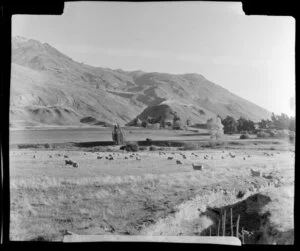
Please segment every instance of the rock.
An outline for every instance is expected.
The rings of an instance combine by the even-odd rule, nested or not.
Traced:
[[[172,160],[174,158],[172,157],[168,157],[168,160]]]
[[[102,159],[102,156],[97,156],[97,159]]]
[[[220,157],[223,159],[225,159],[225,157],[223,156]]]
[[[176,160],[176,164],[181,164],[183,163],[179,160]]]
[[[73,161],[73,166],[74,168],[78,168],[78,163],[74,162]]]
[[[195,164],[193,163],[192,165],[194,170],[203,170],[204,168],[203,164]]]
[[[141,160],[141,158],[137,157],[136,156],[136,160]]]
[[[112,156],[108,159],[110,160],[114,160],[114,158]]]
[[[49,158],[52,158],[52,155],[49,155]]]
[[[128,159],[127,155],[126,157],[125,155],[124,159]]]
[[[246,157],[243,157],[243,160],[246,160]]]
[[[64,154],[64,158],[69,158],[69,156],[65,155]]]

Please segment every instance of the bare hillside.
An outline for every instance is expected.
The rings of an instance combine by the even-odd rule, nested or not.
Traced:
[[[201,75],[197,74],[188,74],[146,73],[142,71],[133,71],[113,70],[105,68],[89,66],[75,61],[57,50],[48,44],[31,39],[20,37],[13,37],[12,42],[11,104],[11,117],[10,122],[12,126],[41,125],[72,125],[93,124],[101,125],[117,123],[126,124],[138,116],[142,117],[153,114],[157,107],[171,109],[171,113],[175,112],[184,120],[188,119],[193,123],[203,123],[210,117],[214,115],[226,116],[230,115],[237,118],[242,116],[256,121],[270,116],[270,112],[246,100],[211,82]]]

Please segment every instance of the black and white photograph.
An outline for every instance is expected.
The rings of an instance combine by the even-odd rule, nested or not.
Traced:
[[[295,19],[291,16],[245,15],[241,2],[178,1],[170,2],[129,2],[84,1],[80,2],[64,2],[63,15],[16,14],[11,18],[11,63],[9,113],[9,190],[10,198],[9,241],[78,242],[150,242],[214,244],[243,246],[249,244],[282,245],[294,245],[295,137]]]

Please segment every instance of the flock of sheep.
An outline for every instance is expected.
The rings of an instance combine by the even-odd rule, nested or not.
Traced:
[[[176,160],[176,164],[183,164],[183,160],[187,159],[188,158],[187,154],[179,152],[180,153],[171,152],[167,153],[167,152],[160,151],[159,153],[158,151],[159,156],[166,156],[168,161],[169,160]],[[65,161],[65,166],[70,166],[74,168],[78,168],[79,164],[75,161],[70,159],[68,155],[64,155]],[[116,156],[120,156],[121,153],[117,153],[113,152],[113,153],[108,154],[108,156],[99,156],[99,153],[97,153],[97,159],[99,160],[103,159],[110,160],[114,160]],[[140,155],[137,153],[130,153],[125,156],[124,155],[124,159],[134,159],[138,161],[142,160]],[[200,170],[200,171],[204,170],[204,166],[203,163],[192,163],[192,166],[193,170]],[[226,154],[225,151],[222,151],[221,159],[225,159],[226,157],[233,158],[233,160],[236,156],[235,154],[230,152]],[[262,177],[262,172],[251,169],[251,175],[255,177]],[[190,157],[200,158],[201,157],[198,153],[191,152]],[[203,157],[204,160],[214,159],[214,157],[206,154]],[[263,155],[267,157],[271,156],[275,156],[274,155],[273,153],[268,153],[264,152]],[[245,156],[243,156],[243,160],[247,160],[245,159],[252,157],[249,155]],[[62,156],[61,154],[57,154],[57,156]],[[52,158],[52,155],[49,155],[49,158]],[[32,158],[36,158],[35,154]],[[182,159],[177,158],[179,157],[180,155]],[[280,154],[279,151],[278,154]],[[86,155],[86,153],[83,154]],[[172,156],[169,155],[171,154]]]

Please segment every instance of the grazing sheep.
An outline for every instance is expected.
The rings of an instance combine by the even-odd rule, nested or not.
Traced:
[[[73,161],[71,160],[65,160],[65,165],[73,165]]]
[[[110,160],[114,160],[114,158],[112,156],[108,159]]]
[[[97,159],[102,159],[102,156],[97,156]]]
[[[69,158],[69,156],[68,155],[64,155],[64,158]]]
[[[223,159],[225,159],[225,157],[223,156],[220,157]]]
[[[176,160],[176,164],[181,164],[183,163],[179,160]]]
[[[273,176],[271,175],[264,175],[261,177],[268,179],[273,179]]]
[[[203,170],[204,168],[203,164],[195,164],[193,163],[192,165],[194,170]]]
[[[128,159],[127,155],[126,157],[125,155],[124,159]]]
[[[252,169],[251,170],[251,175],[254,177],[261,177],[261,171],[256,171]]]
[[[141,158],[137,157],[136,156],[136,160],[141,160]]]
[[[172,157],[168,157],[168,160],[172,160],[174,158]]]

